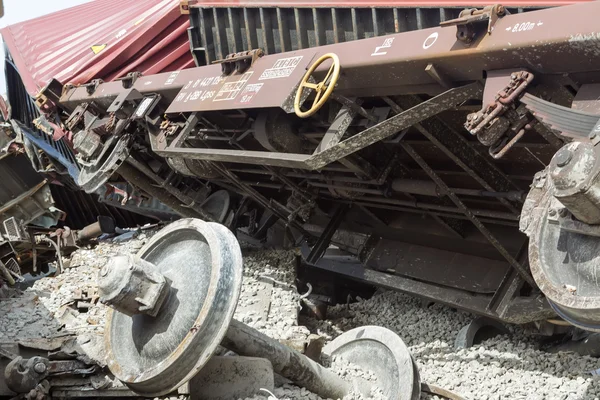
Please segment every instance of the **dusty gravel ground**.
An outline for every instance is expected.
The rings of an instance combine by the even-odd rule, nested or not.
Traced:
[[[267,314],[243,311],[235,313],[237,318],[273,337],[285,341],[299,341],[315,333],[330,339],[345,331],[364,325],[380,325],[397,332],[409,347],[419,366],[422,380],[450,389],[469,399],[591,400],[600,398],[600,381],[589,372],[600,368],[598,359],[568,353],[551,354],[540,350],[538,340],[522,328],[514,326],[510,327],[511,335],[500,336],[469,349],[455,350],[453,346],[458,331],[475,317],[440,305],[426,306],[421,301],[394,292],[380,291],[371,299],[330,308],[327,321],[309,321],[308,326],[298,326],[299,295],[294,288],[294,253],[287,251],[247,251],[245,253],[245,280],[240,304],[247,307],[256,302],[261,281],[272,282],[272,302]],[[69,306],[79,290],[94,290],[97,272],[110,256],[122,252],[137,252],[154,232],[145,232],[133,239],[122,243],[103,242],[92,250],[82,249],[73,254],[64,273],[58,277],[41,279],[15,299],[0,299],[0,341],[67,335],[102,335],[106,308],[98,304],[85,313],[80,313]],[[320,399],[315,395],[290,384],[275,389],[272,396],[266,393],[252,399]],[[354,367],[340,362],[336,371],[342,375],[349,375]],[[423,395],[421,399],[438,399],[434,396]],[[351,373],[368,375],[368,371],[355,371]],[[365,398],[357,395],[351,399]]]

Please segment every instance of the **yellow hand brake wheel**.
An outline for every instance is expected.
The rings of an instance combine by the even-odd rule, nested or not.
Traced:
[[[336,85],[340,75],[340,64],[338,56],[333,53],[328,53],[321,56],[308,70],[304,76],[298,88],[294,103],[294,110],[297,116],[301,118],[306,118],[316,113],[326,102],[332,93]],[[332,59],[333,62],[328,71],[324,79],[318,83],[314,83],[308,82],[312,75],[319,66],[328,59]],[[304,89],[316,90],[316,94],[311,107],[306,111],[300,110]]]

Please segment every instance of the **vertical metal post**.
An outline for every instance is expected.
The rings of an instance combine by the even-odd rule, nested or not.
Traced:
[[[337,230],[350,206],[345,204],[339,206],[332,217],[330,221],[314,246],[306,260],[310,264],[315,264],[323,255],[329,246],[331,239]]]

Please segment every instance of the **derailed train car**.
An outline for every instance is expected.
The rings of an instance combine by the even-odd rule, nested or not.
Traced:
[[[52,196],[49,183],[33,170],[27,157],[23,152],[8,150],[15,143],[5,132],[5,126],[0,133],[0,172],[2,179],[0,186],[0,280],[12,283],[22,278],[22,264],[33,264],[32,269],[37,270],[36,262],[42,263],[47,258],[48,246],[38,246],[34,241],[35,232],[57,224],[59,220],[64,218],[64,213],[54,206],[54,200]],[[50,253],[54,256],[54,248]]]
[[[76,182],[80,169],[69,139],[51,117],[48,121],[35,105],[35,96],[48,76],[60,76],[57,71],[69,71],[70,80],[75,72],[90,73],[84,64],[79,71],[76,65],[86,61],[85,54],[79,53],[68,59],[64,51],[64,38],[83,29],[72,23],[83,12],[80,7],[5,28],[1,32],[6,46],[5,69],[7,86],[6,93],[10,106],[0,97],[1,120],[0,125],[0,240],[0,286],[4,282],[13,283],[28,272],[45,271],[48,261],[60,261],[60,255],[73,250],[74,241],[80,243],[100,232],[114,230],[114,224],[123,227],[131,227],[153,221],[174,219],[176,215],[172,210],[144,193],[136,190],[122,179],[113,181],[98,193],[88,194],[78,188]],[[104,18],[107,14],[114,23],[133,17],[137,22],[150,11],[157,25],[165,25],[170,35],[180,24],[184,33],[187,19],[181,16],[175,7],[155,7],[142,11],[121,8],[120,19],[115,17],[114,1],[103,4],[83,5],[84,10],[90,6],[99,22],[95,27],[85,22],[86,27],[98,39],[98,26],[106,27],[111,25]],[[159,31],[145,36],[145,58],[136,57],[136,68],[151,73],[184,67],[193,63],[192,58],[187,49],[187,41],[175,36],[173,45],[186,47],[179,51],[171,49],[171,64],[157,64],[148,42],[164,40]],[[69,22],[71,29],[54,30],[54,34],[65,35],[57,48],[62,49],[60,62],[48,62],[48,51],[54,53],[49,44],[33,46],[41,37],[38,33],[46,29],[52,21]],[[118,71],[126,60],[117,59],[104,65],[107,75]],[[120,47],[124,51],[135,52],[135,44]],[[58,38],[53,36],[51,42],[59,42]],[[86,46],[85,50],[94,56],[93,52]],[[45,58],[46,63],[33,57]],[[73,51],[73,41],[69,48]],[[96,69],[95,74],[103,72]]]
[[[6,119],[22,139],[34,169],[50,182],[56,206],[67,211],[66,223],[73,228],[79,229],[96,221],[98,215],[111,216],[120,227],[133,226],[151,221],[172,219],[177,215],[170,208],[142,192],[137,191],[122,179],[113,180],[98,193],[88,194],[80,190],[76,183],[81,168],[72,147],[71,137],[55,121],[56,115],[46,114],[35,105],[35,96],[53,77],[63,81],[84,82],[93,78],[114,79],[133,70],[149,74],[186,68],[194,64],[188,49],[186,28],[189,24],[186,18],[179,13],[177,1],[153,0],[146,3],[143,9],[132,3],[127,5],[111,0],[100,0],[3,28],[0,32],[5,44],[6,97],[10,105],[10,112]],[[119,52],[106,47],[119,41]],[[93,21],[81,17],[93,15]],[[135,37],[129,36],[134,31]]]
[[[595,186],[597,167],[595,126],[600,118],[597,104],[599,71],[596,60],[600,46],[594,20],[600,6],[591,3],[512,14],[500,5],[465,11],[439,9],[415,12],[415,18],[402,16],[414,10],[346,8],[204,8],[190,1],[180,7],[191,16],[190,45],[197,67],[150,76],[132,73],[118,81],[72,85],[54,80],[37,96],[37,104],[47,115],[60,115],[60,127],[71,134],[81,171],[77,183],[91,193],[118,174],[184,215],[224,222],[244,240],[302,243],[304,263],[376,285],[384,286],[513,323],[522,323],[559,317],[587,329],[599,329],[595,276],[597,209]],[[578,17],[577,27],[562,23],[568,14]],[[426,29],[408,31],[401,21]]]

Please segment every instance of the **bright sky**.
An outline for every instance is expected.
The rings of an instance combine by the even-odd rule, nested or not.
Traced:
[[[0,28],[30,19],[38,17],[70,7],[91,1],[92,0],[2,0],[4,4],[4,17],[0,18]],[[6,87],[4,71],[4,45],[2,42],[2,48],[0,52],[0,63],[1,67],[0,80],[0,93],[6,94]]]

